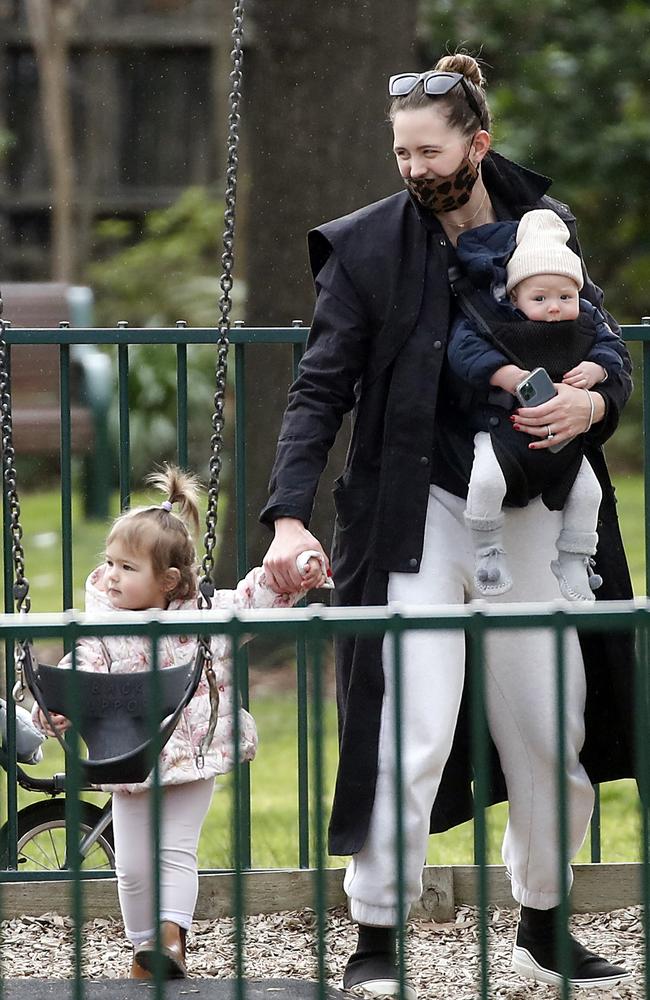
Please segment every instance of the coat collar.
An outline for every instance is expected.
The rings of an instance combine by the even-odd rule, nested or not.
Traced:
[[[494,195],[511,209],[514,217],[519,217],[537,203],[546,194],[552,183],[551,179],[513,161],[494,151],[490,151],[484,159],[482,168],[484,181],[490,195]]]

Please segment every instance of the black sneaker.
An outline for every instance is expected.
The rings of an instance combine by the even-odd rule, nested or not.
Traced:
[[[343,989],[355,996],[375,1000],[384,997],[398,997],[400,993],[399,973],[395,964],[388,955],[378,954],[363,956],[356,952],[350,957],[343,975]],[[416,992],[410,983],[404,982],[404,1000],[417,1000]]]
[[[536,928],[533,933],[523,920],[519,923],[513,954],[512,968],[521,975],[535,981],[560,987],[563,981],[555,938],[554,928]],[[632,981],[632,974],[588,950],[569,934],[569,959],[568,963],[569,983],[574,987],[608,988]],[[546,911],[549,915],[554,911]]]

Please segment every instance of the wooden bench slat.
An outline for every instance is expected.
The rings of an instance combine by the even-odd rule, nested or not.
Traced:
[[[16,409],[13,415],[13,428],[14,446],[17,453],[37,454],[56,453],[60,448],[60,412],[57,407],[33,409]],[[71,423],[72,431],[71,446],[74,454],[90,451],[94,443],[94,427],[90,413],[84,408],[73,406],[71,410]]]

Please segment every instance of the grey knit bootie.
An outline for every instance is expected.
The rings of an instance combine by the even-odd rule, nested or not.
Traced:
[[[506,552],[503,546],[502,531],[504,520],[503,515],[493,519],[481,518],[464,513],[465,523],[469,529],[475,552],[475,566],[474,581],[477,592],[484,596],[495,596],[508,592],[512,587],[513,582],[507,566]]]
[[[551,562],[551,569],[558,580],[562,596],[571,601],[586,601],[591,602],[595,600],[594,591],[602,585],[602,577],[593,570],[594,559],[598,540],[597,532],[581,532],[563,528],[557,540],[558,559]]]

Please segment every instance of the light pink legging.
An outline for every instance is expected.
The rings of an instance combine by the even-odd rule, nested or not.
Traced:
[[[171,921],[186,929],[190,927],[198,893],[197,850],[202,825],[209,808],[214,786],[214,778],[177,785],[166,785],[161,790],[160,829],[160,920]],[[127,938],[135,945],[152,937],[155,932],[152,817],[151,792],[145,791],[137,794],[113,793],[113,822],[119,899]]]

